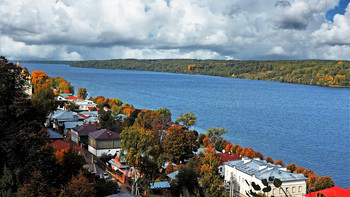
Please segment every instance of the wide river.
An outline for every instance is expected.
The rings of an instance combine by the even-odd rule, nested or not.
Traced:
[[[219,128],[224,127],[229,131],[223,137],[234,144],[238,144],[243,147],[251,147],[256,151],[261,152],[265,157],[270,156],[275,160],[282,159],[286,165],[293,162],[308,169],[312,169],[321,176],[328,175],[334,179],[336,185],[345,188],[350,187],[350,130],[349,126],[350,116],[350,89],[342,88],[332,88],[274,82],[195,75],[134,71],[109,70],[97,69],[77,68],[66,65],[38,64],[20,64],[27,67],[30,71],[41,70],[51,77],[59,76],[64,78],[74,86],[76,92],[79,87],[86,87],[90,97],[102,96],[118,98],[138,108],[147,109],[169,108],[173,115],[173,121],[181,114],[192,111],[199,117],[195,129],[202,133],[214,126]]]

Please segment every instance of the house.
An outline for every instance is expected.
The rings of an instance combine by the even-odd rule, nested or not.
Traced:
[[[64,132],[63,134],[67,136],[68,139],[71,139],[71,129],[79,126],[81,126],[85,123],[82,121],[77,121],[75,122],[65,122],[64,125]]]
[[[54,150],[58,150],[67,149],[70,147],[71,147],[76,151],[79,153],[81,153],[83,150],[83,148],[73,143],[71,143],[61,140],[57,140],[53,142],[52,141],[51,146],[52,146]]]
[[[56,99],[56,100],[58,104],[58,109],[64,110],[64,106],[69,103],[69,101],[60,95],[58,95]]]
[[[72,112],[68,111],[60,110],[56,110],[50,118],[51,119],[53,124],[53,128],[61,133],[65,132],[64,131],[64,123],[67,122],[75,122],[79,119],[77,115]]]
[[[250,159],[244,156],[241,160],[231,161],[224,163],[225,167],[225,174],[224,179],[226,187],[229,187],[234,194],[236,195],[240,194],[245,196],[247,191],[254,190],[251,186],[253,182],[263,188],[262,180],[265,179],[269,180],[269,177],[280,179],[282,181],[282,185],[283,191],[281,188],[277,188],[274,186],[272,181],[268,181],[268,185],[272,188],[270,192],[264,193],[268,196],[272,196],[280,197],[285,196],[283,190],[291,196],[296,197],[302,197],[306,194],[306,190],[307,178],[303,176],[303,174],[292,173],[285,168],[279,165],[275,165],[268,163],[264,160],[260,160],[259,158]]]
[[[221,163],[221,166],[220,164],[218,171],[219,169],[219,173],[221,177],[224,177],[225,171],[225,167],[224,163],[230,161],[242,160],[241,159],[241,157],[235,154],[231,153],[216,153],[216,156],[220,159]]]
[[[88,148],[89,137],[89,133],[96,131],[100,129],[101,128],[93,124],[82,124],[82,126],[77,126],[71,129],[70,134],[70,139],[74,142],[81,146],[81,147]]]
[[[88,148],[89,152],[90,152],[96,156],[100,156],[104,153],[108,155],[114,155],[121,150],[121,143],[120,134],[106,129],[102,129],[89,133],[89,143]]]
[[[53,131],[54,130],[48,129],[47,128],[49,138],[54,141],[55,140],[63,140],[64,137],[62,137],[64,136],[58,133]]]
[[[78,106],[79,104],[79,110],[89,111],[93,108],[97,106],[96,105],[93,101],[87,100],[76,100],[75,102]]]
[[[150,183],[150,189],[152,190],[153,194],[163,196],[172,196],[170,189],[171,186],[170,185],[168,181],[159,181],[161,182],[156,182]]]
[[[81,101],[84,99],[71,95],[64,98],[67,99],[65,100],[76,102],[77,101]]]
[[[179,171],[177,171],[179,170],[175,171],[171,173],[170,173],[166,175],[170,178],[170,182],[174,181],[175,179],[176,181],[176,176],[178,175]]]
[[[336,186],[322,190],[310,193],[305,195],[305,197],[349,197],[350,195],[350,191]]]
[[[132,180],[132,176],[134,172],[134,168],[128,165],[127,164],[125,160],[121,156],[120,158],[121,154],[120,152],[117,152],[115,158],[108,161],[109,164],[113,171],[112,170],[112,175],[116,178],[122,183],[126,183],[130,185],[131,186],[133,182]]]

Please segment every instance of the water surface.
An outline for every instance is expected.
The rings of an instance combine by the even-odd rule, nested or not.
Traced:
[[[118,98],[127,103],[132,104],[137,108],[150,109],[169,108],[173,114],[173,121],[182,113],[192,111],[199,117],[195,128],[199,131],[204,133],[213,126],[219,127],[226,127],[229,132],[223,137],[234,144],[238,144],[243,147],[251,147],[256,151],[261,152],[265,157],[270,156],[275,160],[282,159],[286,165],[293,162],[308,169],[312,169],[319,175],[330,175],[338,186],[345,188],[350,187],[350,131],[349,127],[350,115],[350,89],[340,88],[332,88],[284,83],[208,76],[135,71],[106,70],[70,67],[66,65],[22,64],[28,68],[30,72],[37,70],[42,70],[51,77],[59,76],[64,78],[75,86],[75,92],[80,87],[86,87],[90,97],[102,96]]]

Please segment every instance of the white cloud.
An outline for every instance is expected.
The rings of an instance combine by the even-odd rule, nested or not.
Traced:
[[[348,44],[349,30],[349,7],[345,16],[336,15],[333,23],[326,23],[325,18],[325,13],[336,5],[339,0],[282,0],[270,1],[222,0],[218,1],[206,0],[174,0],[170,1],[160,0],[105,0],[101,1],[87,0],[78,0],[74,1],[66,0],[24,0],[20,1],[2,0],[0,7],[0,52],[9,57],[23,58],[70,59],[99,59],[122,58],[199,58],[203,59],[214,58],[226,59],[231,58],[245,59],[268,58],[272,55],[283,55],[292,59],[325,58],[325,52],[342,48],[328,45],[341,45]]]

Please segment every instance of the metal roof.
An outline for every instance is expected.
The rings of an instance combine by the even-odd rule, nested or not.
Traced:
[[[249,159],[245,157],[241,160],[225,162],[224,165],[227,165],[231,167],[235,167],[238,170],[250,175],[254,175],[257,178],[261,180],[263,179],[267,179],[272,176],[281,180],[282,181],[293,181],[308,180],[303,174],[293,173],[279,165],[275,165],[268,163],[264,160],[260,160],[259,158]]]
[[[150,184],[150,188],[153,189],[165,189],[170,188],[170,186],[169,182],[165,181],[161,181],[163,182],[155,182]]]

